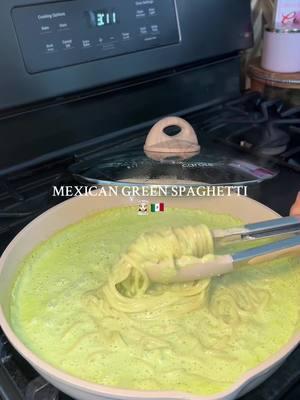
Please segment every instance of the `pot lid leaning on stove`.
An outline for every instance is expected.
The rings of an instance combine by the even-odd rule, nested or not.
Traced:
[[[70,167],[70,171],[78,181],[85,184],[101,186],[106,185],[135,185],[184,185],[188,186],[211,185],[241,185],[258,183],[274,177],[279,173],[276,169],[267,167],[229,156],[224,156],[219,150],[213,151],[199,145],[197,136],[192,126],[182,118],[176,117],[168,117],[157,122],[149,132],[144,146],[135,147],[124,151],[109,152],[106,158],[103,154],[85,158]]]

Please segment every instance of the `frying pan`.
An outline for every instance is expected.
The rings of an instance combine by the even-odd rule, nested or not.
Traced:
[[[62,391],[79,400],[97,400],[120,399],[144,400],[148,399],[161,400],[228,400],[235,399],[253,389],[269,377],[283,362],[292,351],[296,348],[300,341],[300,320],[298,330],[290,341],[274,355],[254,369],[249,371],[238,379],[227,391],[208,397],[176,392],[140,391],[109,387],[91,383],[78,379],[50,365],[28,349],[16,335],[10,323],[10,295],[14,281],[18,272],[20,261],[39,244],[47,239],[53,234],[71,224],[75,223],[88,216],[106,209],[125,206],[137,206],[141,199],[118,196],[107,199],[99,196],[73,198],[49,210],[33,221],[18,234],[5,251],[0,260],[0,324],[7,337],[16,349],[44,378]],[[172,207],[196,209],[205,209],[212,212],[230,214],[248,223],[252,223],[277,218],[277,214],[260,203],[244,197],[230,197],[226,198],[164,198],[167,207]],[[151,198],[152,202],[161,202],[162,198]]]

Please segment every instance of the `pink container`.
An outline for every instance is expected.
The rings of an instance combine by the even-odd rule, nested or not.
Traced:
[[[290,73],[300,72],[300,28],[291,28],[285,29],[273,29],[275,30],[266,29],[264,36],[264,42],[262,58],[262,68],[275,72]]]

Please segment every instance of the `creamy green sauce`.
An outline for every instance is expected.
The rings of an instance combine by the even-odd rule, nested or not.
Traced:
[[[300,265],[297,259],[284,259],[254,267],[247,267],[231,274],[211,280],[198,307],[190,312],[178,315],[162,311],[157,319],[154,312],[130,314],[111,311],[101,295],[100,287],[106,284],[113,267],[134,240],[145,232],[153,232],[170,227],[205,224],[211,228],[223,228],[236,226],[242,223],[229,216],[212,214],[203,211],[176,209],[169,209],[164,213],[138,217],[136,207],[110,210],[95,215],[63,230],[35,249],[23,262],[12,293],[11,302],[11,322],[16,333],[29,348],[43,359],[58,368],[87,381],[129,389],[156,390],[175,390],[204,395],[216,393],[227,388],[246,372],[271,356],[287,343],[299,327],[300,281]],[[222,252],[233,250],[228,248]]]

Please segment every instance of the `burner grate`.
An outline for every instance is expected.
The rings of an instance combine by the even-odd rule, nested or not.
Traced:
[[[25,400],[58,400],[61,398],[59,394],[59,390],[55,388],[45,380],[41,377],[37,377],[29,383],[26,389],[25,396]]]
[[[259,94],[255,93],[251,93],[239,99],[226,103],[218,116],[211,116],[199,128],[208,133],[217,135],[223,142],[233,146],[238,145],[241,150],[246,149],[257,155],[275,156],[284,153],[289,147],[293,147],[293,133],[299,132],[300,120],[300,112],[299,107],[285,109],[285,104],[280,100],[266,100]],[[224,135],[224,130],[229,133]]]
[[[68,163],[64,162],[51,164],[51,163],[33,170],[29,170],[15,176],[4,177],[0,178],[0,255],[5,246],[17,233],[21,229],[33,219],[51,207],[66,199],[59,197],[52,197],[53,186],[59,186],[73,182],[73,178],[67,171],[67,167]]]

